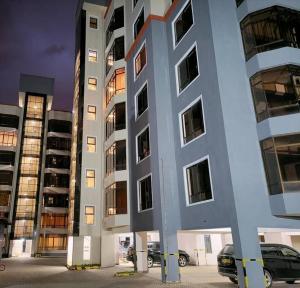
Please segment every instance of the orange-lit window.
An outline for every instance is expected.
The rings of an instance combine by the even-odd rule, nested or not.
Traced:
[[[24,138],[23,149],[23,154],[38,155],[40,154],[40,149],[41,141],[40,139],[36,139]]]
[[[21,173],[24,174],[32,174],[36,175],[38,174],[39,166],[39,158],[29,157],[22,157],[21,164]]]
[[[90,188],[94,188],[95,186],[95,170],[86,170],[86,187]]]
[[[97,51],[93,50],[90,50],[89,48],[88,57],[88,61],[91,62],[97,62]]]
[[[94,223],[95,207],[93,206],[85,206],[85,223],[89,225],[95,224]]]
[[[111,78],[109,82],[106,87],[106,105],[108,105],[114,95],[122,93],[125,91],[125,81],[126,83],[125,74],[125,68],[119,68],[121,69],[117,69]]]
[[[17,132],[15,131],[10,132],[6,131],[0,131],[0,146],[15,147],[17,144]]]
[[[95,78],[88,78],[88,89],[94,91],[97,89],[97,79]]]
[[[43,113],[44,99],[43,97],[35,96],[28,96],[27,109],[26,116],[27,118],[31,118],[42,119],[43,117]]]
[[[42,133],[42,123],[41,121],[31,120],[26,120],[25,123],[25,128],[24,126],[25,132],[25,136],[32,137],[41,137]]]
[[[94,137],[87,137],[87,151],[92,153],[96,152],[96,138]]]
[[[146,48],[145,43],[135,58],[135,77],[137,77],[141,72],[145,66],[147,62],[146,52]]]
[[[96,106],[94,106],[88,105],[87,112],[87,119],[90,120],[96,120]]]

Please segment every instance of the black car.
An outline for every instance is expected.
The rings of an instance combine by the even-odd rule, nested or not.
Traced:
[[[296,280],[300,280],[300,254],[294,249],[288,246],[279,244],[261,244],[261,249],[264,265],[264,271],[267,287],[268,288],[272,287],[272,281],[284,281],[289,284],[293,284]],[[226,245],[221,251],[218,256],[218,271],[220,275],[224,276],[229,278],[232,282],[237,283],[237,268],[235,262],[234,249],[233,245]]]
[[[148,245],[148,255],[147,259],[148,263],[148,268],[152,268],[154,263],[161,263],[161,258],[160,243],[158,242],[149,242]],[[178,250],[179,254],[178,263],[180,267],[184,267],[184,266],[188,265],[189,261],[190,261],[190,257],[185,251],[181,250]],[[129,248],[128,250],[127,259],[128,261],[132,261],[133,263],[133,258],[134,252],[133,248]]]

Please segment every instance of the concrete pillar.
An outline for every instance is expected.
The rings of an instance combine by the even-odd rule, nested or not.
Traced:
[[[167,235],[163,235],[168,233],[160,233],[160,239],[161,261],[161,267],[162,281],[167,283],[170,282],[179,282],[180,280],[180,274],[178,262],[178,249],[177,232],[175,232]]]
[[[103,230],[101,234],[101,267],[111,267],[115,266],[116,262],[116,258],[115,235],[110,231],[105,231]]]
[[[238,280],[240,288],[265,288],[265,282],[263,270],[263,265],[260,245],[259,244],[258,232],[257,229],[250,227],[246,223],[241,227],[236,227],[232,228],[233,239],[237,270],[238,272]]]
[[[134,232],[134,237],[136,256],[136,266],[137,272],[148,272],[147,257],[147,232],[136,232],[135,234]]]

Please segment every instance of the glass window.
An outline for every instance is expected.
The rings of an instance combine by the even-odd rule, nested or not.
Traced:
[[[47,187],[56,187],[65,188],[69,188],[69,174],[50,173],[45,173],[44,182],[44,186]]]
[[[32,155],[39,155],[40,153],[41,140],[39,139],[24,138],[23,147],[23,154]]]
[[[116,38],[106,58],[106,74],[108,74],[111,68],[114,64],[114,62],[124,58],[125,54],[124,45],[124,36],[123,36]]]
[[[90,120],[96,120],[96,106],[88,105],[87,112],[87,119]]]
[[[299,106],[300,94],[300,67],[292,65],[285,66],[260,72],[254,75],[250,80],[252,89],[252,93],[256,112],[257,120],[260,121],[270,117],[285,115],[299,112],[300,110]]]
[[[181,13],[176,20],[174,24],[175,34],[175,44],[177,44],[183,37],[188,31],[193,24],[193,18],[191,1],[189,1]]]
[[[70,169],[70,156],[62,155],[46,155],[46,160],[45,167],[48,168],[55,168],[66,169]]]
[[[0,151],[0,165],[9,165],[14,166],[15,158],[15,152],[11,151]]]
[[[137,77],[141,72],[145,66],[147,62],[146,49],[146,45],[144,44],[142,48],[138,54],[135,59],[135,76]]]
[[[135,116],[139,117],[148,107],[148,93],[147,84],[145,84],[141,91],[137,96],[136,103],[137,106],[136,111],[137,115]]]
[[[106,152],[106,175],[109,175],[115,171],[126,170],[126,140],[122,140],[120,141],[116,141]]]
[[[106,47],[109,43],[111,38],[114,31],[120,28],[124,27],[124,8],[123,6],[115,9],[111,19],[108,27],[106,31]]]
[[[14,236],[18,238],[21,237],[32,237],[33,231],[33,227],[34,221],[32,220],[16,220],[15,223]]]
[[[86,170],[86,187],[91,188],[95,188],[95,170]]]
[[[193,47],[191,51],[188,54],[178,65],[177,69],[177,73],[179,88],[179,92],[180,92],[186,88],[198,75],[199,74],[198,69],[198,65],[196,47]]]
[[[298,255],[299,254],[295,251],[289,248],[285,247],[281,249],[281,251],[284,256],[293,257],[297,257]]]
[[[124,93],[125,89],[125,85],[126,81],[125,76],[125,68],[120,68],[115,71],[108,83],[106,87],[106,105],[108,105],[112,98],[113,97],[118,94]]]
[[[94,137],[87,137],[87,152],[92,152],[90,153],[96,152],[96,138]]]
[[[39,250],[43,250],[41,251],[48,250],[66,250],[67,248],[67,236],[65,235],[54,235],[48,234],[42,235],[41,233],[39,240]]]
[[[0,127],[9,127],[13,128],[18,129],[19,123],[19,117],[15,115],[5,114],[1,114],[0,112]]]
[[[285,47],[289,47],[300,48],[300,12],[291,9],[278,6],[274,6],[248,15],[241,23],[241,28],[246,58],[247,60],[256,54],[259,53]]]
[[[97,29],[98,25],[98,19],[94,17],[90,17],[90,28]]]
[[[209,235],[204,235],[205,251],[208,254],[212,254],[212,249],[211,236]]]
[[[28,96],[27,101],[27,105],[26,109],[27,109],[26,113],[26,117],[29,118],[42,119],[43,117],[44,99],[44,97],[36,96]]]
[[[37,175],[39,171],[39,158],[31,157],[22,157],[21,162],[21,173],[24,174],[28,174]]]
[[[149,131],[149,127],[148,127],[138,136],[137,137],[137,150],[138,154],[137,156],[138,162],[142,160],[150,155],[150,150]]]
[[[111,136],[114,131],[121,130],[126,128],[126,104],[124,103],[117,103],[107,117],[106,120],[106,139],[107,139]]]
[[[139,194],[139,211],[147,210],[152,208],[152,190],[151,175],[150,175],[145,178],[141,180],[139,180],[138,184]]]
[[[62,150],[70,151],[71,149],[71,139],[67,138],[55,137],[48,137],[47,140],[47,149]]]
[[[94,206],[85,206],[85,223],[89,225],[90,225],[94,224],[95,208]]]
[[[25,218],[23,217],[33,218],[35,215],[35,207],[36,203],[35,199],[25,198],[18,198],[17,205],[16,217],[20,217]]]
[[[141,30],[144,24],[144,10],[143,8],[139,15],[134,24],[134,37],[135,39]]]
[[[295,134],[293,135],[289,135],[266,139],[267,140],[262,141],[262,150],[267,181],[268,182],[269,192],[271,195],[280,194],[286,192],[300,192],[300,134]]]
[[[97,51],[95,50],[90,50],[89,48],[88,57],[88,61],[91,62],[97,62]]]
[[[66,133],[71,134],[72,132],[72,122],[64,120],[60,120],[50,119],[48,123],[48,132],[53,132]]]
[[[17,143],[17,131],[10,131],[12,132],[6,131],[0,131],[0,146],[12,147],[16,147]]]
[[[41,227],[44,228],[66,228],[67,226],[67,215],[63,214],[42,214],[41,223]]]
[[[62,194],[63,195],[55,194],[44,194],[43,197],[43,206],[46,207],[54,207],[67,208],[68,206],[68,195]]]
[[[10,191],[0,191],[0,206],[9,206],[10,204]]]
[[[189,204],[210,200],[212,199],[212,192],[210,180],[209,169],[209,164],[208,159],[206,159],[185,169],[186,171],[187,188],[188,198]]]
[[[19,178],[19,186],[18,195],[21,196],[31,196],[35,197],[37,192],[38,187],[37,182],[38,184],[38,180],[37,177],[23,177],[23,176]]]
[[[181,114],[182,127],[183,137],[183,143],[185,144],[189,142],[199,136],[205,132],[204,125],[202,109],[202,101],[198,100],[194,105]]]
[[[97,79],[95,78],[88,78],[88,89],[94,91],[97,89]]]
[[[13,175],[13,171],[10,171],[0,170],[0,185],[7,185],[11,186],[12,184]]]
[[[126,214],[127,212],[127,184],[126,180],[121,182],[117,182],[105,189],[106,199],[106,216],[113,215]]]
[[[24,135],[28,137],[41,137],[42,133],[42,122],[37,120],[25,120],[25,125],[24,129],[25,131]]]

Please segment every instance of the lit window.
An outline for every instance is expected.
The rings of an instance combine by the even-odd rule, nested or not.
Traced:
[[[95,188],[95,170],[86,170],[86,187],[91,188]]]
[[[23,147],[23,154],[35,155],[39,155],[40,153],[41,140],[39,139],[24,138]]]
[[[11,132],[1,131],[0,134],[0,146],[15,147],[17,144],[17,132],[15,131]]]
[[[144,24],[144,10],[143,8],[139,15],[137,19],[134,24],[134,37],[135,39],[141,30]]]
[[[142,211],[147,210],[152,208],[152,190],[151,175],[150,175],[145,178],[141,180],[138,181],[138,185],[139,211]]]
[[[191,204],[211,200],[212,198],[212,193],[210,177],[209,164],[208,158],[197,163],[192,165],[185,168],[185,175],[187,188],[188,204]]]
[[[97,29],[98,25],[98,19],[94,17],[90,17],[90,28]]]
[[[30,137],[41,137],[42,133],[42,121],[36,120],[27,120],[26,119],[24,128],[25,130],[25,136]]]
[[[28,96],[27,100],[27,104],[26,117],[29,118],[41,119],[43,118],[44,102],[44,97],[36,96]]]
[[[95,224],[94,223],[95,207],[93,206],[85,206],[85,223],[89,225]]]
[[[88,105],[87,110],[87,119],[90,120],[96,120],[96,106]]]
[[[148,107],[148,98],[147,94],[148,94],[147,88],[147,84],[145,84],[141,91],[139,93],[136,97],[137,97],[136,102],[136,117],[139,117]]]
[[[198,70],[196,46],[194,46],[188,53],[186,57],[178,64],[177,69],[177,75],[179,87],[179,92],[180,92],[186,88],[199,74]]]
[[[116,70],[111,78],[108,83],[106,87],[106,105],[108,105],[114,95],[123,93],[125,90],[125,81],[126,83],[125,74],[125,68],[121,68]]]
[[[96,138],[94,137],[87,137],[87,151],[90,152],[96,152]]]
[[[97,62],[97,51],[93,50],[89,50],[88,55],[88,61],[91,62]]]
[[[135,76],[137,77],[141,72],[145,66],[147,61],[146,52],[146,48],[145,43],[142,48],[139,52],[135,59]]]
[[[88,89],[94,91],[97,89],[97,79],[95,78],[88,78]]]
[[[21,164],[21,173],[24,174],[30,174],[37,175],[39,170],[39,158],[29,157],[22,157]]]
[[[150,149],[149,132],[149,128],[148,126],[145,130],[140,133],[137,137],[137,151],[138,155],[137,156],[137,160],[138,162],[149,156],[150,156]]]

